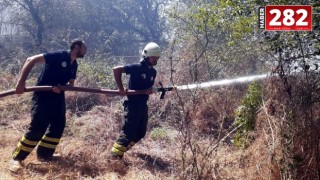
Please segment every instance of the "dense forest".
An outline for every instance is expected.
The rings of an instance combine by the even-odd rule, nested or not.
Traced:
[[[56,162],[39,164],[33,152],[26,161],[24,170],[17,174],[10,173],[8,169],[12,151],[30,123],[30,93],[0,98],[0,179],[287,179],[320,179],[320,44],[320,4],[318,0],[293,1],[289,0],[259,1],[233,0],[222,1],[204,0],[121,0],[114,1],[102,0],[0,0],[0,91],[14,89],[22,66],[28,57],[37,54],[67,49],[71,39],[80,38],[85,41],[88,49],[84,59],[79,59],[78,73],[75,86],[96,88],[117,89],[113,76],[112,67],[124,64],[139,62],[143,48],[149,42],[156,42],[161,47],[162,53],[157,66],[156,88],[160,80],[165,86],[176,86],[265,74],[269,76],[254,82],[230,84],[212,87],[180,90],[167,92],[165,98],[160,101],[158,93],[149,97],[149,122],[147,136],[131,150],[125,158],[129,165],[115,164],[108,159],[112,144],[117,138],[123,118],[122,97],[90,93],[66,92],[67,108],[67,126],[57,151],[63,156]],[[258,28],[258,8],[268,5],[311,5],[313,13],[312,31],[266,31]],[[33,86],[40,72],[41,66],[36,66],[28,77],[27,86]]]

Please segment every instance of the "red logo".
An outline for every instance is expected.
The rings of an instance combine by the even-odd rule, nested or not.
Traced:
[[[264,26],[260,25],[262,24],[262,18],[265,22],[265,30],[276,31],[312,31],[312,6],[302,5],[266,5],[263,17],[263,10],[259,8],[259,23],[260,28]]]

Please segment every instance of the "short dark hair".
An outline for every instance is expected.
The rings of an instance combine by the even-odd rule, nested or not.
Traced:
[[[82,39],[75,39],[73,40],[72,41],[70,47],[71,52],[75,47],[77,44],[80,48],[84,43]]]

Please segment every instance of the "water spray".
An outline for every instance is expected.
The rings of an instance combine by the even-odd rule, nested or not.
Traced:
[[[261,75],[256,75],[241,77],[233,79],[228,79],[212,81],[200,83],[199,84],[181,85],[176,87],[177,90],[189,90],[201,88],[206,88],[215,86],[219,86],[235,84],[240,83],[245,83],[257,80],[264,79],[268,77],[268,74],[263,74]]]

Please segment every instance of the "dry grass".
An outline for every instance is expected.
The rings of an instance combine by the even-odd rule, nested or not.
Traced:
[[[14,87],[16,80],[17,77],[10,73],[5,72],[4,73],[2,69],[1,68],[0,77],[0,85],[1,83],[0,90],[2,91],[10,89]]]
[[[147,179],[166,179],[170,174],[168,169],[171,165],[171,157],[162,157],[167,155],[165,149],[155,142],[151,142],[147,144],[140,143],[130,151],[124,159],[130,163],[130,166],[114,161],[109,157],[111,148],[115,139],[117,138],[122,118],[122,112],[119,108],[119,104],[115,103],[108,106],[96,106],[90,111],[86,112],[80,117],[76,117],[69,112],[68,115],[69,119],[65,133],[61,143],[58,147],[57,152],[62,154],[62,158],[50,163],[41,163],[37,160],[34,151],[25,161],[26,166],[23,171],[17,174],[13,174],[9,172],[8,167],[11,154],[16,144],[23,134],[29,122],[28,119],[15,120],[11,122],[7,122],[6,126],[1,126],[1,148],[0,152],[1,162],[0,179],[54,179]]]

